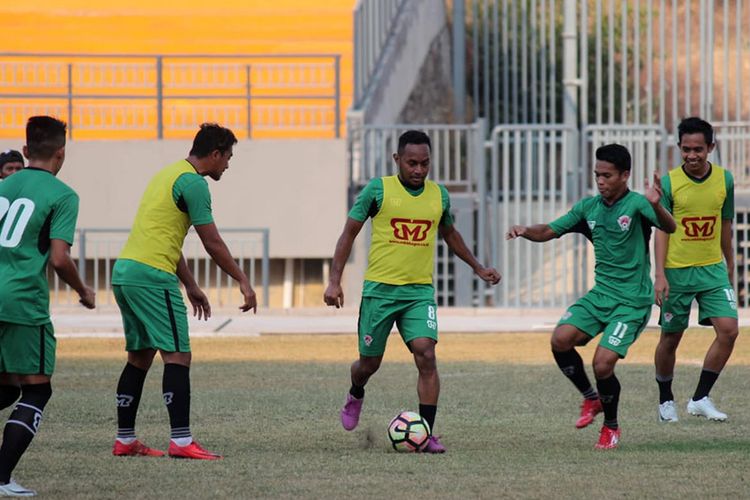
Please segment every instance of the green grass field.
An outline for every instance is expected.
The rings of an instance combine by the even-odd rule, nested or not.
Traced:
[[[747,496],[750,486],[750,406],[746,384],[750,376],[750,351],[741,335],[734,357],[713,391],[717,406],[731,415],[728,423],[714,423],[688,416],[683,409],[698,377],[702,356],[713,335],[708,329],[687,333],[679,357],[674,391],[680,402],[680,423],[667,425],[656,422],[657,392],[650,360],[658,333],[646,331],[617,371],[623,386],[620,414],[623,437],[619,450],[605,452],[593,450],[601,420],[583,431],[573,428],[580,400],[571,384],[558,372],[548,351],[548,333],[443,335],[438,352],[443,387],[436,428],[449,451],[442,456],[398,454],[390,450],[386,435],[387,422],[401,409],[417,409],[415,369],[398,337],[392,337],[384,365],[368,386],[360,428],[350,433],[339,427],[338,412],[348,386],[348,367],[357,347],[353,336],[274,336],[254,338],[195,339],[194,346],[192,430],[197,439],[209,449],[223,453],[226,459],[210,463],[160,458],[117,458],[110,455],[115,428],[114,388],[125,358],[120,341],[93,339],[63,339],[58,342],[58,366],[53,382],[55,391],[39,433],[14,474],[18,481],[49,498],[342,498],[353,495],[362,498],[714,498]],[[150,446],[166,448],[169,430],[167,412],[161,401],[161,364],[149,374],[137,425],[138,436]],[[592,347],[584,349],[584,359],[591,360]]]

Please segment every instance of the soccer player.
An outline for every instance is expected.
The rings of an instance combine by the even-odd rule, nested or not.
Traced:
[[[661,422],[677,422],[678,418],[672,391],[672,383],[677,349],[688,324],[692,301],[696,300],[699,306],[699,324],[713,326],[716,336],[706,355],[695,392],[686,405],[689,414],[717,421],[725,421],[728,415],[716,409],[709,394],[732,352],[738,333],[738,319],[733,285],[734,255],[732,240],[732,222],[734,215],[734,182],[730,172],[717,165],[712,164],[706,159],[714,147],[714,131],[709,123],[697,117],[683,119],[678,128],[679,147],[683,162],[681,166],[672,170],[662,178],[663,192],[662,203],[678,222],[676,232],[670,236],[657,231],[655,239],[655,297],[657,305],[661,306],[661,336],[655,352],[655,369],[660,401],[658,415]]]
[[[186,308],[179,289],[178,279],[183,285],[196,317],[208,319],[211,313],[209,301],[195,281],[181,252],[184,239],[190,226],[194,227],[208,253],[223,270],[238,282],[244,301],[240,309],[244,312],[256,308],[256,296],[246,276],[234,260],[217,229],[212,216],[211,201],[206,176],[218,182],[227,168],[237,140],[231,130],[215,124],[203,124],[195,137],[188,157],[162,169],[151,180],[141,201],[130,235],[114,267],[112,279],[114,294],[122,315],[128,357],[118,383],[116,397],[118,428],[112,454],[118,456],[163,456],[164,452],[147,447],[136,439],[135,421],[145,379],[157,351],[164,362],[163,397],[169,416],[171,431],[168,453],[171,457],[209,460],[220,459],[220,455],[207,451],[193,440],[190,428],[190,384],[189,371],[191,356]]]
[[[0,154],[0,180],[4,179],[24,168],[24,160],[22,154],[15,150],[6,150]]]
[[[82,282],[69,252],[73,242],[78,212],[79,195],[56,177],[65,160],[66,124],[50,116],[33,116],[27,121],[24,151],[30,166],[0,183],[0,409],[7,408],[18,401],[5,426],[0,454],[0,496],[34,496],[35,492],[21,486],[11,479],[11,474],[39,428],[45,406],[52,395],[51,378],[54,370],[56,341],[49,313],[49,286],[46,273],[48,261],[61,279],[77,292],[83,305],[90,309],[95,307],[95,292]]]
[[[649,320],[653,301],[653,287],[650,276],[649,243],[651,225],[670,233],[675,231],[675,223],[669,212],[660,205],[661,189],[659,177],[654,173],[653,186],[646,185],[645,196],[629,190],[627,185],[631,170],[631,156],[625,147],[613,143],[597,148],[594,171],[599,195],[582,199],[566,214],[550,223],[530,226],[513,226],[506,236],[507,240],[522,237],[532,241],[545,242],[571,232],[580,232],[594,243],[595,261],[595,286],[565,312],[552,334],[551,345],[553,356],[560,369],[584,397],[576,427],[580,429],[591,424],[598,413],[604,411],[604,421],[596,448],[608,449],[617,448],[621,434],[617,418],[620,384],[614,372],[617,361],[625,356],[629,347],[637,338]],[[594,355],[593,364],[597,390],[593,388],[585,372],[582,359],[574,347],[586,344],[601,332],[602,337]]]
[[[351,210],[335,249],[329,283],[324,294],[325,304],[339,308],[345,303],[340,281],[354,241],[368,217],[372,217],[372,238],[360,309],[358,329],[360,358],[351,365],[351,387],[339,416],[345,430],[353,430],[358,424],[367,381],[380,367],[389,334],[395,322],[405,343],[413,355],[418,371],[419,412],[433,430],[436,415],[440,384],[436,363],[435,347],[438,339],[437,320],[433,283],[433,268],[436,236],[439,232],[452,251],[469,265],[480,278],[493,285],[500,281],[500,275],[495,269],[482,266],[467,247],[453,223],[448,192],[444,187],[426,179],[430,169],[431,145],[429,137],[423,132],[411,130],[401,135],[393,159],[398,168],[398,175],[372,179],[361,192]],[[433,433],[424,451],[431,453],[443,453],[447,449]]]

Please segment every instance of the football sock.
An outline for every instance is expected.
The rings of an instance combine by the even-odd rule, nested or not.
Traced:
[[[0,410],[4,409],[10,406],[17,400],[20,395],[21,391],[20,387],[13,385],[0,385]]]
[[[192,437],[189,424],[190,416],[190,390],[189,367],[176,364],[170,363],[164,365],[163,380],[163,398],[168,410],[171,430],[171,439],[179,446],[186,446],[192,442]]]
[[[692,399],[694,401],[698,401],[708,395],[719,376],[719,373],[703,369],[700,375],[698,385]]]
[[[428,405],[419,403],[419,413],[429,426],[431,433],[433,429],[437,409],[437,405]]]
[[[118,383],[116,395],[117,413],[117,417],[118,425],[116,439],[125,444],[129,444],[136,440],[135,427],[135,423],[138,409],[147,372],[127,362],[122,372]]]
[[[553,350],[553,356],[558,366],[564,375],[572,382],[585,398],[590,399],[596,399],[596,395],[588,378],[585,371],[582,358],[574,348],[570,350],[562,352]]]
[[[661,404],[667,401],[673,401],[674,397],[672,391],[672,386],[673,376],[661,376],[657,374],[656,377],[656,381],[658,385],[659,390],[659,394],[660,404]]]
[[[0,448],[0,483],[8,483],[12,473],[37,431],[41,421],[43,411],[52,394],[51,384],[47,382],[42,384],[28,384],[21,387],[21,398],[10,415],[4,429],[2,446]]]
[[[362,399],[364,396],[365,391],[364,386],[359,386],[352,383],[349,393],[355,398],[358,399]]]
[[[618,429],[617,415],[620,391],[621,387],[619,381],[614,374],[607,379],[597,379],[597,386],[604,414],[604,425],[613,429]]]

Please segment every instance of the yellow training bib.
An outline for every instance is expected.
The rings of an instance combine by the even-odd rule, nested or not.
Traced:
[[[723,258],[721,249],[722,209],[727,196],[725,178],[725,170],[721,167],[712,164],[711,175],[700,183],[693,180],[679,167],[669,171],[672,193],[673,216],[677,226],[676,231],[670,235],[665,268],[677,268],[712,265],[722,262]]]
[[[380,211],[372,220],[372,238],[365,280],[394,285],[421,284],[432,284],[434,261],[434,249],[437,231],[442,214],[442,199],[440,187],[432,181],[426,181],[423,192],[417,196],[411,195],[403,186],[397,176],[383,177],[383,201]]]

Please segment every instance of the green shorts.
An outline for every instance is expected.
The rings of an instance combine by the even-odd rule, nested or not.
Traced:
[[[55,361],[56,341],[52,324],[48,323],[41,325],[24,325],[0,322],[0,373],[7,373],[27,375],[41,374],[50,376],[54,373]]]
[[[411,341],[418,338],[429,338],[438,341],[436,307],[434,300],[395,300],[372,297],[362,297],[358,325],[359,347],[359,353],[364,356],[375,357],[382,356],[385,351],[386,343],[395,322],[403,340],[408,346]]]
[[[155,349],[167,352],[190,352],[189,334],[187,320],[187,311],[179,287],[157,288],[143,287],[127,285],[113,285],[113,291],[121,313],[126,340],[126,351],[136,351],[146,349]]]
[[[622,302],[600,293],[592,290],[570,307],[559,321],[558,325],[568,324],[573,326],[593,338],[601,332],[603,333],[599,345],[618,354],[622,359],[627,354],[627,350],[637,339],[649,321],[651,313],[651,305],[636,307],[622,304]]]
[[[733,288],[727,282],[724,287],[720,287],[709,290],[697,292],[680,292],[670,291],[668,299],[664,301],[661,310],[659,323],[664,333],[678,333],[687,329],[693,300],[697,301],[699,308],[699,325],[711,326],[711,318],[727,317],[737,319],[737,305]]]

